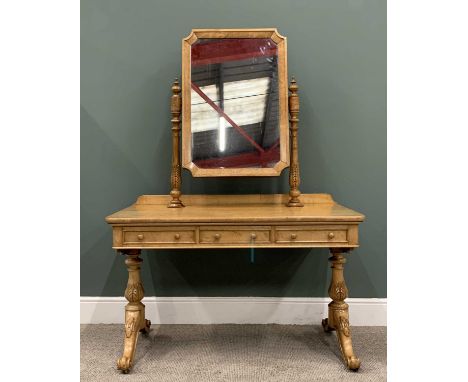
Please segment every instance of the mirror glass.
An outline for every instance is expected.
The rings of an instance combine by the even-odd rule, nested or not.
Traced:
[[[229,168],[273,168],[280,160],[280,134],[278,70],[278,46],[271,38],[200,38],[191,45],[190,65],[191,75],[191,99],[190,103],[191,131],[191,151],[193,163],[200,168],[208,169]]]

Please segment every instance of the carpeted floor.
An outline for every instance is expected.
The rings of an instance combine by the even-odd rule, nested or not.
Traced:
[[[149,336],[140,335],[133,370],[125,376],[116,369],[116,361],[121,355],[123,347],[123,325],[81,325],[81,381],[143,381],[174,382],[263,381],[273,382],[286,381],[386,381],[386,327],[352,327],[354,350],[362,362],[359,372],[348,371],[342,362],[335,333],[324,333],[321,326],[278,325],[169,325],[153,326]]]

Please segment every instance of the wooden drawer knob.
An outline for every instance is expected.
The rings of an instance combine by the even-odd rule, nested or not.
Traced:
[[[255,240],[257,237],[258,236],[254,233],[253,233],[250,235],[252,240]]]
[[[336,235],[332,232],[331,231],[328,235],[328,237],[330,240],[334,238],[335,236]]]
[[[220,234],[215,234],[214,237],[215,240],[219,240],[221,236]]]
[[[180,233],[179,235],[178,233],[174,235],[175,240],[179,240],[180,238]]]
[[[294,233],[290,235],[291,239],[293,240],[297,238],[297,235]]]
[[[137,236],[138,240],[143,240],[144,236],[143,234],[138,234]]]

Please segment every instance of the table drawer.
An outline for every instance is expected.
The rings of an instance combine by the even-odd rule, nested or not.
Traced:
[[[239,244],[262,243],[270,243],[271,241],[270,235],[271,227],[254,226],[250,227],[232,227],[220,226],[218,227],[200,227],[200,243],[225,244]]]
[[[275,239],[276,243],[347,243],[348,241],[346,227],[323,227],[311,226],[309,227],[299,227],[296,229],[292,227],[277,227]]]
[[[123,233],[123,238],[124,244],[137,244],[135,243],[144,244],[185,244],[196,243],[196,229],[193,227],[180,229],[180,228],[157,227],[146,230],[138,229],[125,229]]]

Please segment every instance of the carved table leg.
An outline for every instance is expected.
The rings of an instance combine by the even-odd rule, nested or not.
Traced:
[[[327,333],[336,329],[339,344],[343,358],[348,368],[352,370],[358,370],[361,363],[354,353],[352,346],[352,342],[349,324],[348,304],[343,301],[348,297],[348,290],[345,283],[343,271],[346,260],[342,253],[349,251],[349,249],[330,249],[332,255],[331,259],[332,277],[330,286],[328,292],[333,301],[328,306],[328,319],[322,320],[322,326]]]
[[[127,374],[132,366],[139,332],[149,333],[151,322],[145,319],[145,306],[140,302],[144,296],[144,291],[140,276],[140,265],[142,260],[139,256],[141,251],[136,249],[122,251],[127,257],[125,261],[129,274],[127,286],[125,292],[125,297],[129,302],[125,308],[125,324],[124,347],[123,356],[117,362],[117,368]]]

